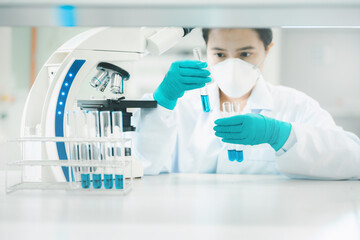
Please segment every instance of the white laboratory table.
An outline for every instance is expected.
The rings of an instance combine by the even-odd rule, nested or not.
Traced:
[[[147,176],[135,182],[133,189],[128,195],[85,195],[72,192],[35,190],[19,191],[6,195],[3,190],[0,197],[0,239],[38,239],[152,239],[302,239],[360,239],[360,181],[328,181],[292,180],[282,176],[256,175],[228,175],[166,174],[158,176]],[[4,189],[3,172],[1,182]]]

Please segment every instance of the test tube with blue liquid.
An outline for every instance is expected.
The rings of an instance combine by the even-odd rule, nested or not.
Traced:
[[[99,112],[97,111],[87,111],[87,127],[90,139],[91,138],[98,138],[100,137],[99,116]],[[102,186],[102,168],[98,167],[91,167],[89,172],[92,172],[92,180],[93,188],[96,189],[100,189]],[[90,146],[90,158],[92,162],[96,162],[101,163],[100,144],[99,142],[95,142],[93,141]]]
[[[83,166],[82,168],[81,166],[81,184],[82,188],[87,189],[90,187],[91,183],[90,176],[90,172],[89,167],[87,167]],[[81,163],[82,163],[86,164],[89,159],[88,156],[89,151],[88,146],[87,144],[82,143],[80,146],[80,157]]]
[[[237,158],[236,148],[235,144],[228,144],[230,143],[226,144],[228,153],[228,159],[231,161],[235,161]],[[224,102],[223,105],[223,111],[224,117],[230,117],[234,114],[233,113],[232,109],[233,110],[231,102]]]
[[[240,144],[236,144],[235,146],[236,154],[236,161],[238,162],[242,162],[244,160],[243,153],[243,148],[244,146]],[[240,115],[241,113],[241,106],[239,102],[232,102],[232,109],[233,115]]]
[[[100,114],[100,122],[101,136],[104,137],[110,137],[111,135],[111,112],[109,111],[101,111]],[[103,176],[104,182],[104,188],[107,189],[112,189],[113,187],[113,172],[112,168],[108,167],[104,167],[104,178]],[[106,142],[101,144],[102,153],[102,157],[104,161],[108,161],[113,159],[113,151],[112,144]]]
[[[123,189],[124,187],[124,170],[123,172],[124,166],[123,162],[121,159],[125,154],[125,150],[122,142],[120,141],[115,143],[113,148],[114,150],[114,158],[116,161],[120,161],[121,163],[120,167],[115,168],[115,188],[118,189]],[[120,111],[113,111],[112,114],[112,136],[116,138],[122,138],[123,126],[122,116],[122,112]]]
[[[65,118],[65,133],[67,138],[74,138],[78,137],[78,130],[80,126],[78,126],[78,112],[76,111],[70,110],[72,111],[66,111]],[[77,163],[80,159],[80,153],[79,144],[76,142],[69,142],[71,141],[67,142],[67,149],[68,161],[71,163]],[[73,167],[69,167],[69,172],[70,180],[72,188],[79,188],[80,186],[80,169],[77,165]]]
[[[78,130],[78,136],[83,140],[78,144],[79,152],[79,158],[80,162],[83,166],[80,167],[81,177],[81,185],[83,189],[87,189],[90,188],[91,184],[90,173],[90,168],[91,167],[85,166],[89,164],[90,156],[89,157],[90,149],[91,149],[89,143],[85,141],[84,140],[89,138],[88,125],[88,120],[87,113],[84,111],[80,111],[78,115],[78,127],[77,132]]]
[[[202,88],[200,88],[200,93],[203,110],[205,112],[209,112],[211,110],[210,105],[210,103],[207,89],[207,85],[206,85]],[[201,61],[202,61],[201,53],[201,49],[199,48],[193,48],[193,53],[196,60]]]

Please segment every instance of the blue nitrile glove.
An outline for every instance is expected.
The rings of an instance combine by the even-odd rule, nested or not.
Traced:
[[[207,83],[211,81],[209,70],[203,69],[207,67],[207,63],[199,61],[191,60],[187,60],[183,61],[177,61],[173,63],[170,68],[159,87],[155,91],[153,95],[154,99],[158,102],[158,104],[168,109],[172,110],[176,105],[177,99],[183,96],[185,91],[204,87],[206,82]]]
[[[256,145],[266,143],[270,144],[273,149],[277,151],[284,145],[288,138],[292,127],[290,123],[285,122],[274,119],[258,114],[254,114],[250,113],[250,114],[239,115],[226,118],[217,119],[215,122],[216,126],[214,127],[215,135],[221,138],[223,142],[236,144],[251,145]]]

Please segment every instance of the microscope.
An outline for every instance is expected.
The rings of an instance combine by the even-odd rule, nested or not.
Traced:
[[[149,54],[159,55],[175,45],[178,41],[187,35],[192,29],[175,27],[159,28],[97,28],[86,31],[69,40],[53,53],[40,70],[26,100],[21,123],[21,137],[35,136],[40,137],[66,137],[66,114],[74,110],[97,111],[122,111],[122,128],[124,133],[136,130],[131,124],[132,113],[128,112],[128,108],[153,108],[157,107],[156,101],[127,100],[122,96],[126,91],[126,81],[132,80],[132,64]],[[31,152],[26,152],[28,159],[53,160],[69,160],[69,151],[66,147],[64,142],[57,141],[55,142],[42,142],[32,146]],[[29,167],[24,170],[24,178],[56,179],[54,181],[69,181],[70,177],[67,167],[58,168],[41,166],[43,167]],[[142,164],[135,158],[132,168],[132,176],[140,178],[143,174]],[[131,150],[126,152],[131,155]]]

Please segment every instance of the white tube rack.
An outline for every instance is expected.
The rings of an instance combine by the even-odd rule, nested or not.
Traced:
[[[132,168],[132,156],[125,156],[125,147],[131,147],[131,138],[117,138],[111,137],[89,138],[46,137],[25,137],[21,138],[8,140],[6,144],[17,144],[22,154],[21,159],[15,159],[8,160],[7,165],[5,182],[7,194],[19,190],[63,190],[75,192],[88,193],[113,194],[127,194],[132,188],[133,183]],[[47,147],[46,144],[54,144],[58,142],[65,143],[67,156],[70,156],[69,151],[70,147],[79,146],[83,145],[89,148],[96,147],[99,155],[99,159],[73,159],[65,160],[53,159],[42,159],[42,157],[28,157],[26,153],[26,144],[38,145],[39,149],[30,149],[33,151],[40,151]],[[47,172],[51,169],[61,173],[63,167],[67,167],[69,171],[69,181],[50,180],[42,177],[42,171],[46,168]],[[39,179],[35,180],[28,180],[25,176],[28,167],[39,170]],[[87,174],[90,176],[89,181],[90,185],[87,189],[82,187],[82,183],[81,174]],[[96,175],[101,174],[101,188],[95,188],[93,179],[92,178],[96,171]],[[105,188],[104,174],[112,176],[112,181],[111,188]],[[109,157],[104,157],[103,149],[114,154]],[[115,156],[114,149],[120,147],[121,151],[120,155]],[[115,175],[123,177],[117,182],[115,182]],[[88,169],[85,173],[82,169]]]

